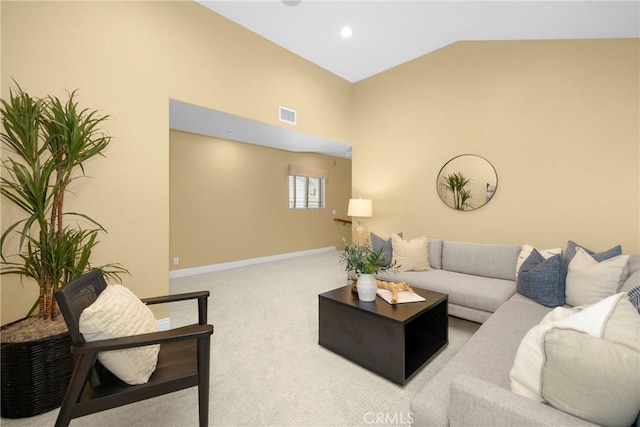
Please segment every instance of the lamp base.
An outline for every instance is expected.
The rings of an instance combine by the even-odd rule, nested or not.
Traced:
[[[353,231],[352,241],[354,245],[361,246],[367,246],[369,240],[368,235],[368,233],[364,227],[360,225],[358,225]]]

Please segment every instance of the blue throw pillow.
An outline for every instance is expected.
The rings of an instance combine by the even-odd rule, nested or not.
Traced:
[[[565,304],[565,284],[567,272],[567,267],[560,254],[554,255],[546,260],[538,251],[534,249],[530,256],[524,261],[519,272],[517,282],[517,292],[532,299],[541,304],[548,307],[553,307],[560,306]]]
[[[384,249],[384,261],[379,265],[382,267],[387,267],[391,264],[392,260],[392,247],[391,238],[386,239],[386,240],[372,232],[371,231],[370,236],[371,247],[374,252],[378,252],[380,249]],[[398,235],[402,238],[402,232],[399,232]]]
[[[576,251],[576,247],[580,247],[583,249],[597,261],[600,262],[614,257],[622,254],[622,249],[620,244],[607,250],[602,252],[597,253],[574,242],[569,239],[564,255],[564,259],[566,264],[568,265],[575,255]]]

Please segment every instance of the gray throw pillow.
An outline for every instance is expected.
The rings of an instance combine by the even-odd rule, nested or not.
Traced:
[[[596,253],[589,249],[570,240],[567,242],[567,247],[564,253],[564,260],[567,266],[575,255],[577,246],[583,249],[597,261],[600,262],[614,257],[622,254],[622,249],[620,244],[607,250],[602,252]]]
[[[640,271],[636,271],[628,277],[625,281],[622,286],[621,285],[617,291],[618,292],[628,292],[633,288],[640,285]],[[629,264],[628,262],[627,267]],[[637,427],[640,427],[640,423],[639,426]]]
[[[372,232],[370,234],[370,239],[372,250],[377,253],[380,249],[384,249],[384,261],[379,265],[382,267],[387,267],[391,264],[392,260],[392,245],[390,237],[386,240]],[[398,235],[402,238],[402,232],[399,232]]]
[[[565,304],[565,284],[567,272],[567,268],[560,254],[558,254],[545,259],[535,248],[531,254],[523,263],[520,270],[517,281],[517,292],[545,306],[550,307],[560,306]]]

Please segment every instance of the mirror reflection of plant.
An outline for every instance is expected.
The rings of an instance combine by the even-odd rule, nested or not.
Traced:
[[[468,200],[472,198],[472,195],[470,190],[466,188],[462,188],[459,192],[460,200],[460,207],[459,209],[471,208],[472,207],[468,202]]]
[[[52,96],[42,99],[34,98],[17,86],[17,91],[10,90],[9,100],[1,100],[0,109],[4,131],[0,136],[4,147],[10,155],[1,163],[6,175],[1,178],[0,190],[2,195],[24,212],[26,216],[9,226],[0,238],[2,274],[15,274],[35,280],[40,288],[39,296],[28,315],[38,308],[38,316],[42,319],[53,319],[57,312],[53,293],[69,282],[91,269],[90,259],[92,250],[98,242],[98,234],[106,231],[102,226],[85,214],[64,211],[64,197],[71,183],[84,175],[84,162],[103,152],[111,139],[97,128],[108,118],[87,109],[79,110],[75,97],[76,91],[71,93],[65,103]],[[18,261],[8,261],[5,255],[6,238],[14,233],[20,235],[17,257]],[[101,267],[110,278],[129,271],[118,264],[108,264]],[[93,228],[86,229],[77,224],[73,226],[64,223],[64,217],[72,216],[91,223]]]
[[[442,177],[442,184],[447,190],[452,192],[454,205],[454,209],[462,210],[465,208],[470,207],[468,202],[472,197],[471,191],[466,186],[470,183],[470,179],[465,177],[461,172],[457,172],[446,175]]]

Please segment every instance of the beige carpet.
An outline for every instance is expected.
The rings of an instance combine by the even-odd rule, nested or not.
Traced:
[[[346,276],[336,251],[171,280],[171,293],[210,289],[209,321],[216,326],[212,341],[210,426],[345,426],[370,425],[376,414],[384,414],[385,418],[398,420],[398,425],[405,425],[409,416],[409,401],[477,329],[480,325],[450,317],[449,346],[402,388],[350,362],[318,345],[318,293],[346,285]],[[195,388],[73,420],[71,426],[197,426],[197,392]],[[180,302],[172,306],[171,317],[173,326],[194,322],[197,317],[194,302]],[[2,427],[53,426],[58,410],[27,419],[15,420],[2,419]]]

